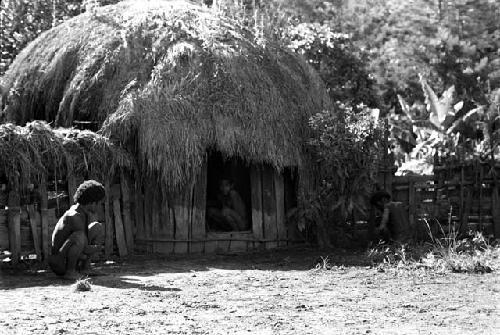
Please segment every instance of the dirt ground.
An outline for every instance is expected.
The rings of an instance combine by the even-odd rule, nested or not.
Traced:
[[[97,264],[104,275],[92,278],[92,290],[87,292],[75,292],[73,283],[64,281],[46,271],[33,269],[20,271],[3,269],[0,279],[0,334],[286,334],[500,334],[500,276],[494,273],[481,275],[451,274],[438,275],[420,270],[381,269],[371,266],[361,253],[337,251],[329,254],[331,262],[337,266],[330,270],[311,270],[321,252],[308,249],[290,250],[246,255],[151,258],[137,257],[122,263]]]

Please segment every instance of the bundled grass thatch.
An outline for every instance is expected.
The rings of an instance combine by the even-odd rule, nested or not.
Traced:
[[[132,161],[127,153],[122,149],[113,144],[105,137],[89,131],[82,131],[74,129],[53,129],[46,123],[42,121],[34,121],[23,127],[9,123],[0,125],[0,175],[5,175],[10,183],[16,187],[39,181],[52,172],[64,173],[69,169],[75,176],[94,177],[103,180],[109,177],[112,172],[118,167],[132,168]]]
[[[217,149],[227,156],[239,156],[251,162],[266,162],[279,169],[285,166],[303,164],[308,118],[329,104],[322,81],[300,57],[286,50],[256,38],[238,23],[211,10],[185,1],[125,1],[75,18],[43,34],[21,53],[3,78],[1,84],[5,87],[3,116],[6,120],[20,124],[36,119],[55,121],[57,126],[70,127],[75,120],[98,121],[104,134],[133,151],[139,162],[147,171],[159,173],[166,185],[177,185],[190,178],[202,163],[208,148]]]

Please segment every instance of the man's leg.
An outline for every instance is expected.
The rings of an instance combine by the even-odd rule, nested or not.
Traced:
[[[236,231],[240,231],[245,229],[244,224],[241,219],[238,213],[232,209],[228,208],[224,208],[222,211],[222,215],[224,216],[226,222],[230,225],[232,230]]]
[[[209,226],[210,230],[219,231],[228,231],[232,230],[232,226],[228,223],[221,210],[220,209],[211,207],[207,209],[207,217],[209,224]]]
[[[87,242],[87,239],[84,232],[83,231],[79,232],[76,232],[70,235],[68,238],[58,250],[53,249],[51,257],[49,255],[48,263],[53,272],[60,276],[62,276],[70,272],[75,270],[76,264]]]
[[[98,222],[94,222],[89,225],[88,232],[88,239],[89,243],[85,247],[84,252],[83,250],[84,259],[81,259],[79,269],[80,271],[88,274],[90,271],[90,267],[92,255],[97,253],[102,250],[102,246],[104,242],[104,229],[102,224]]]
[[[101,250],[104,243],[104,229],[102,224],[98,222],[94,222],[89,225],[88,230],[88,244],[85,248],[84,253],[89,256]]]
[[[84,231],[80,231],[72,233],[68,239],[71,243],[67,249],[67,258],[65,278],[70,279],[77,279],[78,275],[76,271],[77,262],[83,254],[84,249],[87,244],[87,238]]]

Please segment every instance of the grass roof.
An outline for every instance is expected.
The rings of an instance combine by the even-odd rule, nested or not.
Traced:
[[[213,10],[183,1],[127,1],[78,16],[44,33],[19,54],[0,83],[4,87],[3,106],[3,119],[20,125],[35,119],[42,119],[68,128],[77,120],[98,121],[102,133],[132,150],[144,169],[158,172],[168,185],[176,185],[192,176],[203,161],[208,148],[217,149],[227,156],[238,156],[252,162],[266,162],[279,169],[289,165],[301,165],[304,161],[304,146],[309,135],[307,125],[308,118],[329,104],[324,86],[316,73],[298,56],[263,40],[257,40],[252,33],[231,19],[222,16]]]

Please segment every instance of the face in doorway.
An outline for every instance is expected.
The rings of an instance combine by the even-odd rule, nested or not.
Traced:
[[[226,196],[229,194],[233,187],[233,183],[230,180],[224,179],[222,180],[221,181],[219,187],[220,192],[225,196]]]

